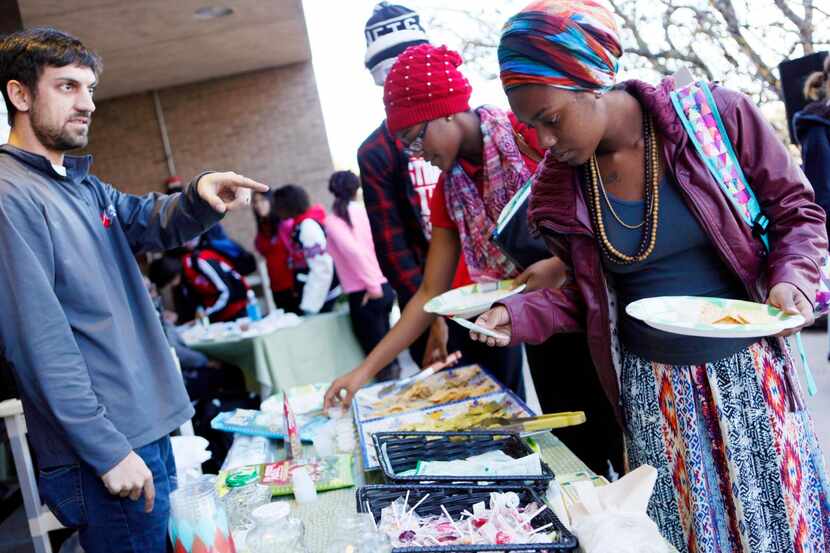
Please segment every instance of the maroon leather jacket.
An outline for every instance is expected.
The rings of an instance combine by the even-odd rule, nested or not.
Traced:
[[[752,101],[742,94],[713,85],[712,92],[743,170],[771,224],[769,229],[771,253],[767,256],[762,243],[739,217],[699,157],[677,117],[669,96],[674,82],[667,78],[658,87],[637,81],[624,82],[625,90],[637,98],[651,115],[662,142],[662,153],[666,168],[674,177],[690,210],[702,226],[726,265],[742,281],[752,301],[764,302],[769,288],[783,281],[798,287],[812,302],[817,291],[820,259],[828,252],[824,212],[814,201],[813,191],[803,173]],[[509,311],[512,324],[512,343],[540,343],[554,333],[585,331],[601,383],[621,422],[619,379],[620,351],[616,329],[617,306],[614,293],[604,275],[600,250],[594,236],[591,220],[577,171],[547,156],[536,175],[529,213],[532,225],[544,236],[552,252],[561,257],[571,269],[573,278],[560,290],[545,289],[509,298],[503,302]],[[798,405],[803,402],[792,368],[790,374],[791,401]],[[671,228],[658,228],[658,233],[671,232]]]

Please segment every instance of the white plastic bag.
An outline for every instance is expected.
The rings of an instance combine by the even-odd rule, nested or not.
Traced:
[[[569,520],[565,523],[577,537],[583,553],[665,553],[672,550],[660,533],[658,527],[648,516],[646,511],[657,477],[657,470],[645,464],[614,483],[596,488],[592,482],[576,482],[572,484],[579,498],[577,502],[566,506]]]
[[[178,484],[180,488],[185,485],[190,481],[202,475],[201,464],[211,458],[212,454],[208,451],[209,443],[205,438],[198,436],[175,436],[171,438],[171,445],[176,466]]]
[[[666,553],[670,550],[654,522],[644,513],[638,513],[611,511],[607,511],[591,515],[581,520],[579,524],[574,527],[573,532],[577,537],[584,553]]]

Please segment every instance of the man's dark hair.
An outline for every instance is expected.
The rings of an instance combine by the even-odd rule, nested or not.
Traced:
[[[291,218],[301,215],[310,208],[310,199],[308,193],[302,188],[296,185],[290,184],[281,187],[273,192],[272,208],[277,208],[283,211]]]
[[[39,27],[13,33],[0,40],[0,86],[8,111],[9,125],[12,125],[16,109],[6,96],[8,81],[16,80],[28,87],[32,94],[36,94],[38,81],[45,66],[62,67],[73,64],[91,68],[98,77],[103,69],[102,60],[96,53],[88,49],[75,37],[53,28]]]

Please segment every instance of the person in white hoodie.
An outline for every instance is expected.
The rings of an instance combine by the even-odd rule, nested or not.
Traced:
[[[295,275],[295,284],[301,297],[300,308],[303,315],[311,315],[331,311],[335,301],[341,292],[332,257],[328,251],[327,239],[324,227],[326,215],[325,209],[319,205],[311,205],[307,192],[301,187],[294,185],[286,185],[274,191],[273,196],[274,208],[281,219],[293,219],[289,259],[289,264]]]

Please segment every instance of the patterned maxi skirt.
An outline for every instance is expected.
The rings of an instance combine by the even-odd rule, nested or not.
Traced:
[[[825,467],[808,412],[792,410],[785,369],[788,357],[779,353],[778,348],[764,339],[725,359],[701,366],[673,366],[645,360],[626,352],[621,381],[626,423],[626,434],[630,469],[647,463],[657,468],[659,476],[648,512],[666,538],[682,552],[697,553],[830,552],[830,500]]]

